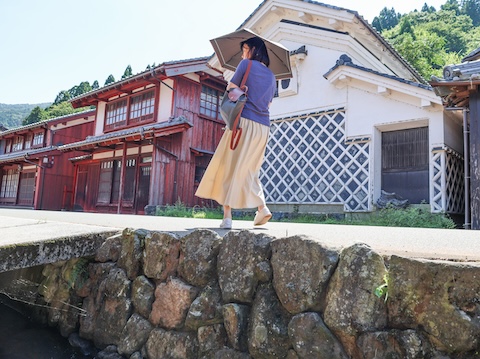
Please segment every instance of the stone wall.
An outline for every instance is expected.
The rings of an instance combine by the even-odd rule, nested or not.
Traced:
[[[352,358],[359,359],[382,358],[474,358],[480,350],[480,265],[476,263],[463,263],[417,260],[394,256],[385,259],[365,244],[357,244],[339,251],[305,237],[293,237],[277,239],[247,231],[231,231],[222,238],[211,230],[197,230],[183,238],[169,233],[127,229],[105,241],[93,259],[77,259],[45,267],[40,293],[49,308],[44,313],[50,325],[54,326],[76,346],[100,359],[131,358],[209,358],[223,359],[264,358]]]

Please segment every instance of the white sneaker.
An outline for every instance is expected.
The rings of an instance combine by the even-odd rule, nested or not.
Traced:
[[[230,218],[224,218],[220,225],[220,228],[227,229],[231,229],[232,227],[232,219]]]
[[[262,225],[265,224],[271,219],[272,215],[270,211],[267,207],[264,207],[261,211],[257,211],[254,220],[254,226]]]

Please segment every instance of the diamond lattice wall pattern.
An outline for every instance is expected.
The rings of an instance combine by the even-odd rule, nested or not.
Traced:
[[[270,137],[265,156],[261,178],[265,191],[267,203],[278,204],[344,204],[344,211],[369,211],[371,202],[369,174],[370,162],[369,156],[370,148],[370,142],[368,138],[358,142],[352,141],[346,143],[345,132],[345,113],[344,108],[330,111],[310,114],[277,120],[272,123]]]
[[[436,150],[432,153],[433,173],[433,177],[432,181],[433,187],[433,191],[432,212],[442,212],[459,214],[464,213],[465,200],[464,195],[465,188],[464,185],[464,161],[462,156],[454,151],[449,149]]]

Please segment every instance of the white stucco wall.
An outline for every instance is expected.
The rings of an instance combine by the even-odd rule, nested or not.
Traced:
[[[98,102],[97,107],[96,117],[95,126],[95,134],[93,135],[98,136],[103,135],[104,131],[105,113],[106,113],[105,108],[106,110],[106,102]]]
[[[464,152],[463,135],[463,115],[460,111],[456,111],[457,113],[450,111],[445,111],[444,121],[445,133],[445,145],[446,145],[454,150],[462,155]]]
[[[167,79],[162,82],[166,83],[160,85],[160,98],[159,100],[160,106],[157,107],[159,111],[158,112],[157,122],[164,122],[169,120],[172,115],[173,99],[173,93],[172,89],[174,85],[174,81],[171,79]]]

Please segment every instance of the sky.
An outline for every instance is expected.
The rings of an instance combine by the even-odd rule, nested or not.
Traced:
[[[262,0],[210,0],[206,1],[192,0],[83,0],[79,1],[51,0],[0,0],[0,104],[35,104],[53,102],[60,91],[69,89],[87,80],[91,85],[96,79],[101,87],[111,73],[118,81],[129,64],[134,74],[144,71],[147,65],[160,64],[167,61],[188,59],[213,55],[213,49],[208,40],[236,30],[260,4]],[[447,0],[325,0],[320,2],[356,11],[370,23],[385,6],[402,14],[421,9],[425,2],[438,10]]]

